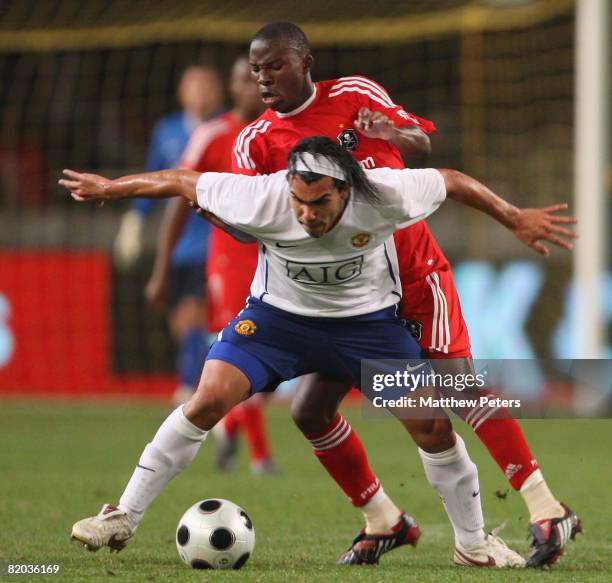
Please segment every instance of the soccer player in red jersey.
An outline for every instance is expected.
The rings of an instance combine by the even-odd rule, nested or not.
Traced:
[[[232,110],[203,123],[195,129],[183,153],[179,168],[201,172],[231,172],[233,144],[244,127],[258,117],[263,109],[257,86],[251,75],[248,59],[241,56],[233,65],[229,85],[229,90],[234,106]],[[206,267],[206,308],[208,330],[218,333],[244,306],[257,264],[257,246],[240,243],[219,228],[213,227],[209,240]],[[236,463],[236,451],[238,432],[242,429],[248,445],[252,472],[256,475],[274,474],[276,470],[268,442],[262,404],[266,396],[257,395],[233,409],[215,428],[217,444],[217,464],[223,471],[231,471]],[[173,250],[189,216],[190,208],[181,198],[168,202],[160,230],[155,264],[147,289],[149,297],[158,298],[163,294]]]
[[[285,168],[287,152],[303,137],[321,134],[338,141],[355,156],[364,168],[405,166],[402,158],[430,153],[429,133],[435,131],[434,124],[409,113],[393,102],[384,88],[366,77],[354,76],[315,83],[310,79],[313,60],[307,38],[298,26],[280,21],[265,26],[254,36],[250,49],[250,63],[268,111],[239,134],[234,150],[234,171],[246,174],[271,173]],[[377,562],[381,553],[406,543],[397,539],[397,531],[402,528],[401,512],[384,493],[369,466],[361,440],[336,410],[349,386],[316,376],[303,383],[294,401],[293,418],[313,446],[315,454],[352,503],[364,512],[366,527],[339,561],[352,564]],[[473,373],[470,345],[449,263],[423,220],[395,234],[395,250],[398,254],[402,287],[401,315],[411,322],[427,357],[437,360],[436,371],[458,373]],[[553,497],[518,424],[509,410],[499,407],[478,407],[454,412],[469,423],[516,490],[520,492],[529,509],[533,549],[528,565],[552,564],[562,554],[566,543],[581,528],[577,516]],[[461,438],[453,432],[449,418],[445,417],[407,427],[417,444],[429,480],[442,497],[469,468],[458,459],[464,447]],[[518,210],[510,205],[503,209],[481,208],[506,226],[535,251],[547,256],[549,250],[527,230],[520,231]],[[567,249],[572,246],[561,238],[575,236],[559,224],[573,222],[569,217],[554,217],[543,239]],[[477,565],[467,557],[454,555],[457,563]],[[554,212],[566,208],[559,204],[547,210]],[[448,504],[446,509],[455,526],[456,521]]]

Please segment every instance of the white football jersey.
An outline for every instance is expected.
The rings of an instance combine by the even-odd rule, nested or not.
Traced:
[[[285,171],[255,177],[225,173],[206,173],[201,175],[196,187],[199,206],[213,213],[228,224],[259,239],[259,261],[251,288],[251,295],[288,312],[313,317],[345,317],[371,313],[397,303],[401,297],[396,251],[392,235],[395,231],[425,218],[437,209],[447,196],[442,174],[433,169],[420,170],[380,168],[366,171],[367,178],[378,188],[381,201],[373,205],[358,192],[352,191],[340,220],[331,230],[319,238],[310,237],[299,223],[291,206],[290,193]]]

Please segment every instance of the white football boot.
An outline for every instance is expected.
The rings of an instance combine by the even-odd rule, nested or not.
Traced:
[[[87,550],[96,551],[104,546],[108,546],[112,552],[119,552],[126,546],[132,537],[134,531],[129,522],[127,515],[116,507],[109,504],[105,504],[98,515],[80,520],[73,525],[71,535],[71,539],[80,542]]]
[[[493,533],[489,533],[481,545],[473,549],[467,550],[463,548],[457,543],[454,554],[454,563],[463,566],[483,567],[506,568],[525,568],[525,561],[523,557],[508,547],[504,541]]]

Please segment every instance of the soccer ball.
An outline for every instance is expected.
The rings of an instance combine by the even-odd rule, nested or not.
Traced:
[[[239,569],[246,563],[253,551],[255,543],[255,532],[250,518],[242,508],[230,501],[222,499],[208,499],[196,503],[187,510],[179,521],[176,533],[176,544],[179,555],[185,564],[196,569]]]

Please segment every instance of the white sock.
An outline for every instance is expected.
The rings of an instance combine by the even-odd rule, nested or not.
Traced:
[[[187,420],[183,413],[181,405],[170,414],[162,424],[155,435],[151,443],[147,444],[140,458],[137,466],[121,497],[118,508],[126,513],[133,528],[136,528],[142,519],[146,510],[170,480],[189,465],[197,453],[208,432],[200,429]]]
[[[539,520],[553,518],[561,517],[565,514],[565,510],[552,494],[543,476],[542,472],[538,469],[528,476],[520,488],[520,492],[527,506],[530,513],[530,521],[535,522]]]
[[[456,445],[449,450],[439,453],[429,453],[419,449],[420,454],[428,481],[437,491],[442,501],[455,533],[455,542],[467,551],[480,546],[486,537],[484,530],[484,521],[482,512],[477,468],[470,458],[461,437],[455,433]]]
[[[366,534],[390,534],[393,528],[399,521],[402,514],[400,510],[386,494],[381,486],[376,493],[366,504],[361,507],[366,523]]]

